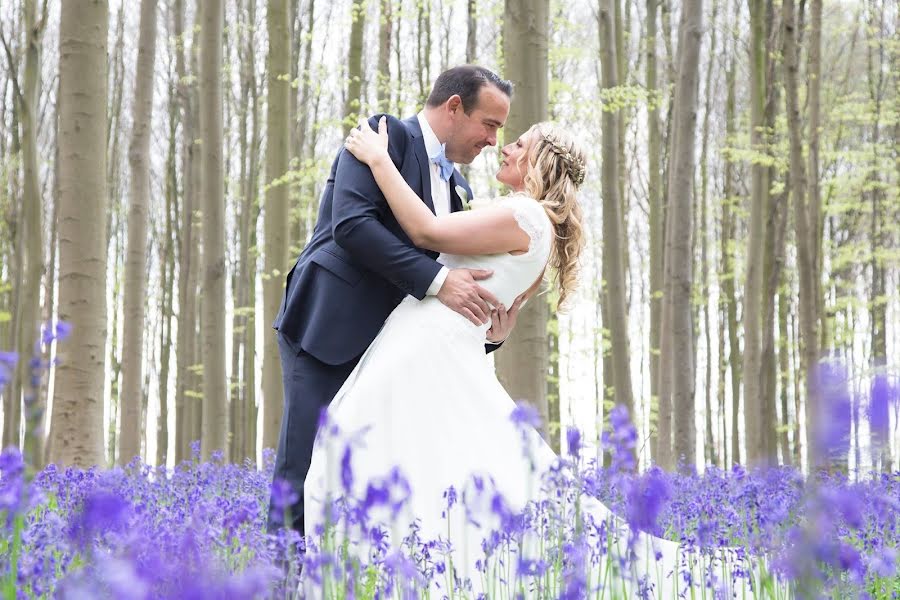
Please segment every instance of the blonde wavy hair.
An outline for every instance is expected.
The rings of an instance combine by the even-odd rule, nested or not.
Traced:
[[[577,190],[584,181],[586,170],[586,155],[570,133],[551,122],[542,122],[534,125],[528,131],[531,143],[528,153],[520,159],[528,162],[524,178],[524,187],[527,194],[541,203],[554,226],[555,239],[552,246],[548,264],[556,274],[556,281],[559,291],[559,306],[561,310],[577,285],[578,262],[585,243],[582,226],[583,213],[577,198]]]

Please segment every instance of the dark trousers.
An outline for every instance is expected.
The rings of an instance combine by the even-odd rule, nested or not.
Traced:
[[[273,477],[286,480],[292,485],[299,497],[298,501],[289,507],[290,522],[286,524],[304,535],[304,482],[311,463],[311,457],[321,411],[326,408],[358,362],[359,357],[338,366],[325,364],[304,351],[296,352],[279,333],[278,339],[282,370],[284,394],[284,407]],[[270,532],[282,527],[283,513],[273,514],[271,500],[267,527]]]

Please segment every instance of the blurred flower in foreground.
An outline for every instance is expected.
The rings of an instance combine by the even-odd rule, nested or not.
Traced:
[[[827,462],[845,457],[849,449],[852,419],[852,405],[847,372],[844,366],[836,362],[822,362],[818,368],[818,381],[820,398],[818,409],[816,442],[820,461]]]

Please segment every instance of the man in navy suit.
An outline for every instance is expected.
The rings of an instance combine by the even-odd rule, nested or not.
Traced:
[[[436,262],[437,253],[415,247],[396,221],[368,166],[343,149],[334,160],[321,200],[319,214],[312,238],[287,276],[284,299],[273,327],[277,330],[282,367],[285,404],[273,476],[290,482],[300,499],[289,508],[293,528],[304,534],[303,484],[309,468],[319,418],[377,334],[390,312],[409,294],[420,299],[433,294],[448,307],[478,324],[487,323],[498,301],[476,282],[490,277],[490,272],[447,268]],[[451,68],[439,76],[422,112],[403,121],[388,116],[389,154],[409,185],[437,216],[464,209],[459,189],[471,200],[471,188],[452,163],[470,164],[484,147],[497,145],[497,134],[508,116],[512,85],[489,70],[472,64]],[[486,352],[498,348],[514,325],[515,314],[509,313],[489,330]],[[269,530],[279,526],[281,516],[269,511]],[[370,124],[376,128],[380,114],[370,118]]]

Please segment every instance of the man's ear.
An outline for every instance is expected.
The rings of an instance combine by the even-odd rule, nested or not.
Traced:
[[[461,98],[458,94],[453,94],[447,101],[447,105],[450,112],[454,113],[463,108]]]

